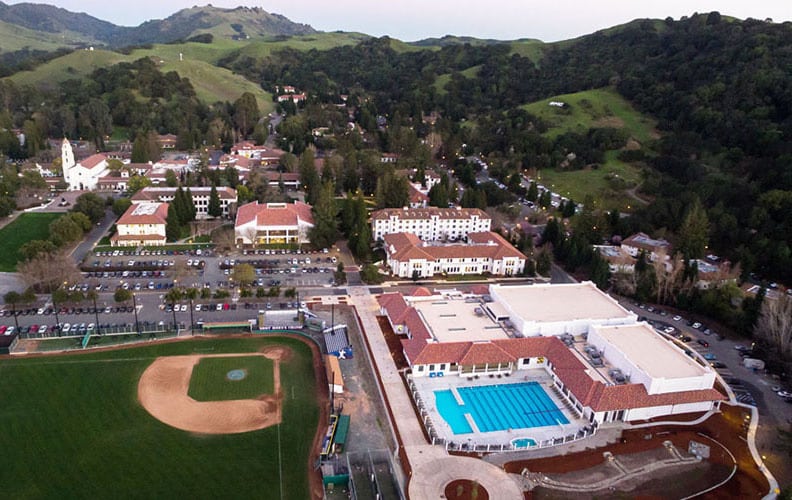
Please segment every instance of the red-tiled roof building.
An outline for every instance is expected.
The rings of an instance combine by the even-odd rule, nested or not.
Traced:
[[[111,237],[111,245],[119,246],[164,245],[166,241],[166,222],[168,210],[168,203],[160,203],[144,202],[142,203],[132,204],[116,223],[117,233]]]
[[[499,234],[492,232],[468,233],[468,244],[457,243],[445,244],[425,242],[413,233],[406,233],[385,234],[386,262],[394,276],[410,278],[416,275],[420,277],[428,277],[438,274],[481,274],[486,273],[509,276],[517,275],[523,272],[526,258]]]
[[[442,296],[425,297],[421,294],[406,297],[399,293],[386,293],[377,297],[381,309],[396,334],[402,337],[403,352],[411,367],[411,377],[450,377],[477,378],[481,376],[534,374],[544,372],[554,387],[557,396],[568,401],[570,410],[579,418],[598,425],[610,421],[639,421],[668,415],[703,412],[712,409],[726,397],[714,388],[715,374],[709,366],[697,363],[671,342],[659,335],[646,323],[611,325],[592,325],[588,333],[588,343],[563,341],[560,335],[521,337],[508,326],[519,318],[494,318],[485,308],[498,294],[491,293],[479,302]],[[571,323],[576,317],[575,304],[568,304],[568,318]],[[515,309],[502,304],[499,309]]]
[[[235,237],[237,245],[264,244],[304,244],[309,243],[308,232],[314,224],[310,205],[300,202],[290,204],[282,203],[272,203],[260,204],[256,201],[239,207],[237,212],[235,226]]]

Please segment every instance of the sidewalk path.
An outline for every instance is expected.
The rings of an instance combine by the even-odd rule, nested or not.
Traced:
[[[379,312],[379,306],[367,287],[349,287],[350,301],[356,307],[371,349],[373,360],[376,364],[400,437],[412,469],[412,476],[409,484],[408,493],[409,498],[420,499],[441,498],[444,494],[444,488],[451,481],[457,479],[475,480],[488,491],[490,498],[519,500],[523,498],[519,475],[513,477],[497,466],[475,458],[451,456],[441,447],[427,444],[420,422],[416,418],[412,403],[393,360],[376,318]]]

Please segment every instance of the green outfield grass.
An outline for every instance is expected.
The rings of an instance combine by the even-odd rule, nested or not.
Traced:
[[[310,449],[318,423],[318,409],[310,348],[296,339],[269,337],[196,340],[101,352],[0,360],[0,402],[0,425],[3,429],[3,497],[8,498],[272,498],[305,499],[310,497],[307,477]],[[187,354],[252,353],[273,345],[286,346],[294,352],[289,361],[281,363],[282,388],[284,393],[283,423],[279,426],[252,432],[228,435],[197,435],[170,427],[151,417],[137,401],[138,378],[156,357]]]
[[[14,220],[0,230],[0,272],[15,272],[21,257],[18,252],[19,248],[25,243],[32,240],[41,240],[49,238],[49,224],[64,214],[58,213],[22,213]]]
[[[224,400],[253,399],[264,394],[274,394],[273,361],[263,356],[242,356],[225,358],[202,358],[193,369],[188,395],[197,401],[213,401]],[[242,380],[232,380],[226,375],[233,370],[242,370],[246,373]]]

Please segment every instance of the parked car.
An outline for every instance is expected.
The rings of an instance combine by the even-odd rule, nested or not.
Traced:
[[[698,339],[697,342],[701,345],[705,347],[709,347],[709,343],[707,340],[703,339]]]

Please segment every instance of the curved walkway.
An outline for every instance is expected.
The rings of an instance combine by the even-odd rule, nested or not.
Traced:
[[[444,495],[444,488],[450,482],[456,479],[474,480],[486,488],[491,498],[519,500],[523,498],[521,477],[509,474],[499,467],[474,458],[449,455],[442,447],[427,444],[421,425],[415,415],[410,397],[407,393],[400,374],[394,364],[376,318],[379,313],[379,306],[367,287],[349,287],[350,301],[356,308],[381,378],[382,387],[386,393],[394,419],[412,470],[407,496],[414,499],[439,498]]]

